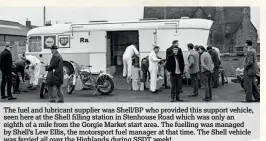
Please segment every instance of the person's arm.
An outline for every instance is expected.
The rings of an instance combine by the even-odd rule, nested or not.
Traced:
[[[247,58],[247,63],[245,67],[246,70],[250,68],[254,63],[254,58],[253,60],[255,53],[252,51],[248,51]]]
[[[156,54],[153,54],[151,57],[151,59],[155,62],[160,62],[162,60],[158,58]]]
[[[189,55],[188,64],[188,66],[190,69],[195,62],[194,57],[191,55]]]
[[[169,58],[170,58],[168,55],[165,66],[167,71],[170,72],[170,67],[171,67]]]
[[[60,60],[59,61],[59,57],[55,56],[53,56],[49,65],[47,66],[46,71],[51,71],[56,68]]]
[[[133,48],[135,55],[139,57],[139,52],[136,48],[135,45]]]
[[[205,53],[204,55],[203,53],[201,56],[201,66],[204,70],[208,70],[209,72],[209,69],[205,63],[204,61],[206,57]]]

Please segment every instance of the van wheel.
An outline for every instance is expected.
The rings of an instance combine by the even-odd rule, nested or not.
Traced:
[[[69,75],[74,73],[74,69],[72,65],[71,64],[67,62],[63,62],[63,66],[64,74],[65,74]]]

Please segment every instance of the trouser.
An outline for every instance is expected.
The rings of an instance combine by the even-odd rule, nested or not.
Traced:
[[[143,74],[142,78],[144,85],[145,89],[146,88],[145,83],[146,85],[147,79],[150,80],[150,72],[148,70],[144,69],[142,70]]]
[[[192,84],[193,88],[193,94],[198,94],[198,73],[194,73],[196,74],[190,74]]]
[[[19,75],[18,73],[14,73],[16,74],[15,79],[15,84],[13,86],[13,91],[15,92],[19,91],[20,80]]]
[[[212,99],[212,76],[211,72],[207,71],[203,72],[201,74],[201,80],[202,84],[205,88],[205,96],[206,100],[208,98]]]
[[[201,88],[202,84],[200,83],[202,83],[200,78],[201,76],[201,72],[199,72],[197,73],[198,79],[198,87]]]
[[[132,59],[130,58],[123,58],[123,77],[127,77],[125,76],[130,77],[131,77]]]
[[[64,99],[62,90],[62,86],[61,85],[59,86],[49,86],[48,88],[49,96],[49,100],[55,100],[56,97],[58,97],[59,102],[60,101],[63,101]],[[53,89],[56,88],[56,92],[57,96],[55,96],[53,92]]]
[[[179,98],[181,84],[180,81],[182,81],[182,76],[178,74],[172,74],[170,75],[171,83],[171,99],[174,100],[176,99],[177,100],[180,98],[180,96]]]
[[[212,86],[217,87],[219,84],[219,67],[215,67],[212,74],[212,81],[213,79],[212,83],[213,81]]]
[[[36,68],[32,70],[31,68],[29,74],[30,72],[30,84],[34,84],[32,85],[37,86],[38,84],[39,77],[41,68],[41,64],[38,64],[34,67]]]
[[[252,95],[254,96],[255,100],[259,99],[260,97],[260,93],[254,81],[254,77],[256,76],[252,75],[248,75],[248,73],[245,69],[244,74],[244,87],[246,95],[246,99],[247,101],[251,101],[252,99]]]
[[[157,84],[157,78],[158,72],[155,70],[150,70],[150,91],[154,92],[155,90],[156,92]]]
[[[12,97],[11,89],[12,85],[12,73],[11,72],[9,73],[3,73],[2,71],[2,75],[1,90],[1,96],[6,96],[5,93],[5,87],[7,84],[7,95],[8,97]]]

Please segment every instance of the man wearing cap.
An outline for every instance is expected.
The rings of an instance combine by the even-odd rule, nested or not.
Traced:
[[[8,44],[4,47],[6,48],[1,52],[0,57],[0,66],[2,73],[1,90],[1,99],[5,99],[8,98],[8,100],[14,100],[17,98],[13,97],[13,96],[11,92],[12,82],[12,70],[13,66],[12,61],[12,53],[11,55],[12,46]],[[7,84],[7,97],[5,94],[5,88]]]
[[[179,41],[178,40],[174,40],[172,43],[172,46],[167,49],[166,52],[166,60],[168,56],[173,53],[174,46],[175,47],[179,48],[178,49],[178,52],[176,53],[179,53],[182,57],[183,59],[183,55],[182,50],[179,46]],[[165,86],[166,88],[170,87],[166,85],[169,85],[167,83],[170,77],[170,72],[168,72],[164,71],[166,72],[165,75]],[[181,84],[180,89],[180,93],[184,92],[182,90],[182,81],[180,82]]]
[[[212,60],[214,64],[214,67],[212,77],[212,83],[213,81],[212,86],[213,88],[217,88],[219,83],[219,75],[220,61],[219,56],[217,51],[210,46],[208,46],[207,49],[209,53],[211,56]]]
[[[160,47],[158,46],[154,46],[154,47],[153,51],[149,54],[149,64],[150,80],[150,91],[155,94],[159,91],[155,88],[157,88],[157,83],[158,69],[159,65],[157,64],[162,60],[158,58],[158,53],[160,49]]]
[[[61,56],[57,50],[58,48],[58,47],[54,45],[51,47],[52,57],[50,61],[50,64],[45,68],[48,72],[46,80],[47,86],[48,84],[49,98],[49,102],[56,102],[55,99],[55,97],[53,93],[53,88],[55,87],[57,91],[57,94],[58,98],[57,102],[61,103],[65,102],[64,101],[62,90],[62,86],[64,77],[63,68],[63,60]]]
[[[184,68],[185,66],[183,56],[182,54],[178,53],[179,49],[177,45],[176,44],[173,48],[173,53],[171,54],[167,57],[166,66],[167,71],[170,72],[171,86],[171,102],[178,101],[184,101],[182,100],[181,100],[179,95],[180,95],[181,91],[180,93],[181,89],[180,88],[182,84],[181,82],[182,80],[182,76],[184,72]]]
[[[254,102],[252,98],[252,94],[256,102],[259,102],[260,100],[260,93],[254,81],[254,78],[255,76],[258,72],[257,56],[256,51],[252,46],[252,41],[248,40],[247,39],[245,46],[247,49],[247,53],[246,57],[244,61],[244,87],[246,95],[246,100],[241,102]]]

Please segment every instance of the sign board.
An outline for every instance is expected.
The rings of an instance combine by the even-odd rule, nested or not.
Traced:
[[[49,49],[52,47],[50,46],[56,45],[56,36],[44,36],[44,49]]]
[[[58,48],[70,48],[70,36],[68,35],[59,35],[58,38]]]

